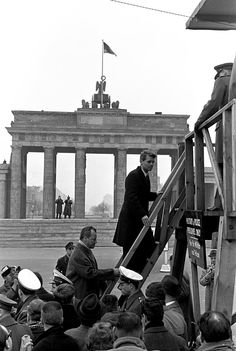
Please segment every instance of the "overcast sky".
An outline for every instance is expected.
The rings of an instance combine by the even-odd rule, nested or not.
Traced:
[[[0,162],[10,159],[11,138],[5,129],[13,119],[12,110],[32,110],[73,111],[81,106],[81,100],[91,101],[91,97],[95,92],[95,84],[101,75],[101,63],[102,39],[110,46],[117,56],[104,54],[104,73],[107,78],[106,92],[110,94],[112,101],[120,100],[120,107],[132,113],[153,113],[157,111],[173,114],[190,114],[189,123],[191,130],[203,106],[210,97],[215,73],[213,68],[216,64],[233,61],[236,52],[235,43],[235,31],[193,31],[185,29],[187,18],[120,4],[109,0],[0,0],[0,22],[1,44],[0,69],[0,105],[1,109],[0,128]],[[201,0],[137,0],[132,3],[190,16]],[[66,170],[61,177],[67,179]],[[68,165],[68,175],[73,171]],[[72,191],[65,186],[64,192]],[[38,175],[42,172],[34,169]]]

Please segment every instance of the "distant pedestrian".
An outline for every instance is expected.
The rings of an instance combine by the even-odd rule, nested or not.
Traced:
[[[67,215],[70,219],[71,215],[71,212],[72,200],[71,200],[69,195],[68,195],[66,200],[64,201],[65,205],[64,206],[64,210],[63,215],[64,213],[64,218],[67,218]]]
[[[62,210],[62,206],[64,202],[63,201],[61,198],[61,196],[59,195],[55,202],[56,204],[56,218],[59,219],[57,218],[61,219]]]
[[[57,260],[57,263],[55,268],[64,275],[66,275],[66,271],[69,259],[69,258],[71,255],[75,246],[74,246],[73,242],[70,241],[65,245],[66,255],[65,255],[61,257]]]

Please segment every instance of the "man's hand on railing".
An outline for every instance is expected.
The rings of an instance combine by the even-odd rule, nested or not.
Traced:
[[[142,217],[142,221],[145,227],[149,227],[151,224],[149,219],[147,215],[146,215]]]

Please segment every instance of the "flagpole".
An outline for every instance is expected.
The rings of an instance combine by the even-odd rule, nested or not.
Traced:
[[[103,104],[103,66],[104,50],[104,42],[102,39],[102,70],[101,81],[100,85],[101,83],[101,103],[100,107],[102,108]]]

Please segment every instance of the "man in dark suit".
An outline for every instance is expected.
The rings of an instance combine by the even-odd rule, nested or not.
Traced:
[[[98,269],[97,262],[93,254],[92,249],[96,246],[97,238],[96,230],[93,226],[89,226],[83,228],[80,235],[80,239],[75,248],[72,254],[69,259],[66,275],[73,283],[75,288],[75,298],[82,299],[89,294],[94,293],[100,298],[105,289],[105,285],[106,280],[113,280],[117,275],[118,277],[120,273],[119,269]]]
[[[57,260],[57,263],[55,268],[64,275],[66,275],[66,271],[69,259],[69,258],[71,255],[74,248],[74,246],[73,242],[68,242],[65,246],[66,251],[66,255],[65,255],[61,257]]]
[[[155,162],[156,154],[150,150],[144,150],[140,156],[140,166],[128,174],[125,181],[125,189],[124,202],[119,217],[113,241],[116,244],[123,247],[123,257],[125,257],[141,230],[143,226],[150,227],[151,224],[148,217],[149,201],[154,201],[158,197],[156,193],[150,191],[150,181],[148,173],[152,170]],[[141,273],[146,263],[147,258],[150,257],[155,247],[155,242],[151,228],[149,228],[141,244],[139,246],[135,254],[129,263],[127,267]]]

